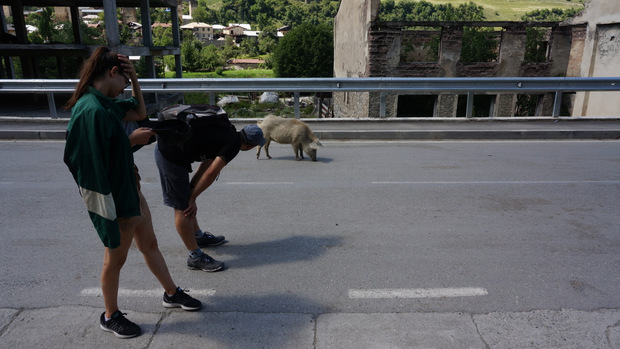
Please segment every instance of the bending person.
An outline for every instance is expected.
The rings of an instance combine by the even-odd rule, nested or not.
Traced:
[[[155,160],[160,173],[160,177],[164,201],[165,205],[173,208],[176,229],[188,251],[187,265],[189,269],[210,272],[215,272],[224,269],[224,263],[214,259],[202,251],[200,247],[216,246],[226,242],[224,236],[217,236],[201,230],[196,219],[197,209],[196,199],[205,190],[210,187],[219,175],[221,170],[234,159],[240,150],[247,151],[258,145],[263,146],[265,142],[262,131],[257,125],[247,125],[239,132],[230,127],[208,126],[192,129],[189,139],[181,144],[170,143],[159,137],[155,152]],[[200,162],[199,166],[190,180],[189,175],[192,170],[192,162]]]

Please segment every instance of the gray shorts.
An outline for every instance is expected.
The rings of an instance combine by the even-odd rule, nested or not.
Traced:
[[[155,161],[159,171],[164,204],[167,206],[180,210],[184,210],[188,208],[189,204],[190,190],[190,180],[187,168],[176,164],[168,160],[162,155],[157,146],[156,146],[154,151],[155,155]]]

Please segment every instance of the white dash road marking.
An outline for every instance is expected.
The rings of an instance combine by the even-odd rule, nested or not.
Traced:
[[[356,299],[383,299],[406,298],[443,298],[464,297],[481,296],[488,295],[488,291],[483,288],[433,288],[429,289],[349,289],[349,298]]]
[[[377,181],[371,182],[371,184],[384,185],[425,185],[448,184],[465,185],[470,184],[475,185],[502,184],[500,185],[517,184],[583,184],[581,183],[590,184],[620,184],[620,181],[608,180],[603,180],[599,181],[593,180],[586,180],[582,181]]]
[[[118,292],[119,296],[134,297],[142,297],[163,296],[163,289],[151,290],[135,290],[129,289],[119,288]],[[215,290],[198,290],[190,289],[187,293],[191,296],[212,296],[215,294]],[[101,288],[86,288],[81,291],[81,296],[102,296]]]
[[[291,185],[295,183],[293,182],[224,182],[224,184],[237,185]]]

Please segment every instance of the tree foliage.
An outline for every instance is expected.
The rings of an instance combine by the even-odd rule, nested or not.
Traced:
[[[202,43],[195,39],[194,35],[188,35],[184,37],[184,39],[181,48],[182,66],[188,71],[195,71],[201,69],[200,55],[202,48]]]
[[[461,4],[456,7],[451,4],[439,4],[435,5],[426,1],[401,0],[397,2],[393,0],[381,1],[379,11],[378,20],[383,21],[481,21],[485,19],[483,6],[479,6],[472,2],[465,4]]]
[[[294,28],[283,37],[272,55],[275,75],[279,77],[333,77],[333,32],[332,27],[326,24],[321,24],[315,25],[306,23]]]
[[[524,21],[563,21],[570,18],[574,17],[580,10],[576,8],[572,8],[563,10],[556,8],[551,9],[538,9],[527,13],[520,18]]]
[[[339,7],[339,1],[333,0],[320,0],[308,2],[296,0],[222,0],[221,6],[217,9],[209,8],[206,0],[198,0],[198,6],[205,9],[205,14],[200,13],[199,20],[208,23],[218,23],[222,24],[235,23],[250,23],[258,26],[259,30],[271,26],[281,26],[286,25],[293,26],[297,26],[303,23],[310,23],[314,24],[325,23],[332,24]]]
[[[461,56],[460,61],[464,63],[483,62],[490,62],[497,59],[498,42],[491,37],[493,30],[492,28],[475,28],[467,27],[463,29],[463,34]]]

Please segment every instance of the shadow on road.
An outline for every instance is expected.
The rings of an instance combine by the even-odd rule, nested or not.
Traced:
[[[265,265],[280,264],[304,260],[312,260],[324,254],[328,248],[342,246],[342,239],[334,237],[293,236],[288,238],[251,244],[242,245],[234,244],[235,245],[227,244],[217,248],[223,254],[235,256],[233,259],[226,259],[227,266],[233,268],[247,268],[260,267]]]

